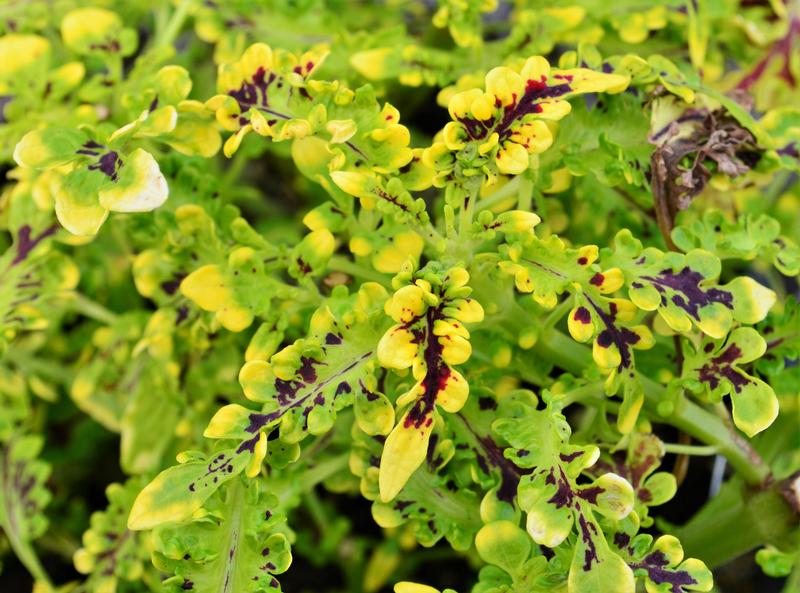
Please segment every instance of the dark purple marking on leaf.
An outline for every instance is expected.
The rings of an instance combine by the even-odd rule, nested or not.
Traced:
[[[574,320],[584,324],[591,324],[591,316],[590,311],[586,308],[580,305],[575,311],[573,318]]]
[[[9,265],[12,267],[18,264],[27,258],[31,251],[43,240],[56,232],[58,225],[54,224],[48,227],[32,239],[31,234],[32,228],[27,224],[20,227],[18,231],[16,249],[17,253]]]
[[[500,470],[500,483],[497,493],[498,499],[512,504],[517,492],[519,481],[522,475],[530,474],[531,469],[520,468],[504,455],[502,450],[489,435],[483,436],[477,433],[464,415],[459,412],[455,416],[461,420],[480,445],[486,457],[480,453],[477,449],[473,449],[476,455],[476,461],[483,472],[489,475],[491,466]],[[517,454],[521,457],[529,453],[524,450],[518,450]],[[455,447],[460,449],[460,444]]]
[[[584,553],[584,562],[582,568],[585,572],[592,570],[592,564],[600,562],[597,552],[596,545],[594,541],[594,536],[598,535],[598,530],[594,523],[587,520],[585,516],[578,506],[578,521],[581,538],[586,546]]]
[[[426,453],[426,459],[429,466],[434,467],[434,456],[436,447],[438,443],[439,435],[435,433],[431,435]]]
[[[225,454],[218,454],[212,460],[207,463],[206,469],[206,473],[201,476],[189,484],[188,488],[190,492],[195,492],[198,485],[205,488],[209,486],[209,482],[208,478],[211,478],[211,483],[218,483],[218,474],[232,473],[232,466],[233,456],[229,456]],[[256,442],[252,442],[251,453],[254,449]]]
[[[305,261],[302,257],[297,257],[296,262],[300,272],[304,275],[310,274],[312,271],[312,267],[307,263]]]
[[[688,571],[669,568],[666,556],[659,550],[658,550],[647,555],[641,563],[629,563],[630,567],[635,570],[639,569],[645,571],[649,580],[657,585],[664,584],[669,584],[671,593],[684,593],[683,587],[696,584],[697,582]]]
[[[529,455],[530,451],[526,449],[518,449],[516,452],[517,456],[521,458],[521,457],[525,457]]]
[[[710,389],[716,389],[719,384],[721,378],[728,380],[733,387],[736,393],[740,393],[741,389],[752,382],[747,376],[733,368],[732,364],[742,356],[742,350],[735,344],[730,344],[722,353],[706,362],[698,371],[698,378],[702,381],[708,384]]]
[[[674,304],[682,309],[694,319],[699,321],[699,309],[714,303],[721,303],[729,309],[733,309],[733,296],[730,292],[717,288],[702,289],[698,284],[705,279],[700,273],[686,266],[677,274],[668,269],[660,271],[657,276],[641,276],[641,279],[649,281],[662,295],[667,290],[671,290],[680,294],[673,295],[671,299]]]
[[[616,345],[620,353],[620,363],[617,369],[619,372],[623,369],[631,368],[633,361],[633,356],[631,351],[631,347],[640,341],[639,335],[625,327],[618,327],[614,322],[616,315],[616,307],[614,303],[611,304],[610,314],[605,312],[591,299],[587,297],[587,300],[595,310],[597,314],[603,322],[606,328],[597,336],[597,344],[604,348],[609,348],[612,344]]]
[[[297,371],[297,374],[301,376],[306,383],[311,383],[317,380],[317,371],[314,370],[314,365],[323,364],[319,361],[304,355],[300,360],[300,367]]]
[[[433,411],[438,393],[446,388],[447,383],[451,376],[451,369],[442,359],[443,347],[440,343],[439,338],[433,334],[433,328],[436,321],[445,317],[442,311],[442,305],[435,307],[430,307],[426,312],[425,319],[426,329],[425,334],[428,338],[423,353],[423,357],[426,364],[426,375],[421,384],[423,391],[407,414],[404,421],[404,428],[414,428],[418,429],[428,422]]]
[[[590,278],[589,283],[593,285],[598,287],[602,285],[605,279],[605,278],[603,274],[599,272],[595,274]]]
[[[187,275],[183,273],[176,273],[172,279],[165,281],[160,284],[161,289],[167,294],[171,296],[176,293],[182,281]]]
[[[564,274],[537,261],[526,258],[521,258],[522,260],[535,266],[553,276],[563,279],[568,278]]]
[[[177,308],[176,325],[180,324],[183,321],[188,318],[189,309],[186,305],[182,305]]]
[[[547,85],[547,77],[543,75],[539,80],[531,79],[527,81],[525,91],[519,101],[508,106],[501,122],[495,130],[499,135],[501,140],[510,135],[510,129],[514,122],[520,119],[525,115],[533,113],[540,113],[542,109],[539,103],[544,100],[558,98],[570,92],[572,88],[568,82],[551,85]]]
[[[342,343],[342,336],[328,332],[325,337],[325,343],[328,345],[337,345]]]
[[[184,580],[181,586],[182,591],[183,590],[191,590],[195,587],[193,581],[186,579],[188,580]]]
[[[345,381],[341,381],[343,382],[340,382],[336,389],[335,394],[336,396],[340,395],[344,393],[350,393],[352,390],[349,383]]]
[[[497,402],[492,397],[484,396],[478,399],[478,403],[480,410],[484,411],[487,410],[496,410],[498,406]]]
[[[568,454],[562,453],[559,454],[559,457],[562,462],[569,463],[573,461],[577,458],[583,454],[583,452],[579,450]]]
[[[156,95],[151,102],[147,110],[151,113],[157,109],[159,103],[159,99],[157,95]]]
[[[275,422],[288,412],[303,405],[308,400],[314,401],[318,394],[322,393],[328,385],[337,380],[365,360],[372,356],[373,352],[369,351],[334,375],[313,386],[309,393],[298,399],[298,393],[301,388],[309,386],[301,381],[288,381],[276,379],[275,384],[279,406],[277,410],[266,414],[254,412],[248,416],[249,422],[244,431],[254,434],[253,438],[243,441],[236,452],[241,453],[245,451],[253,452],[258,439],[258,433],[260,429]],[[322,364],[305,357],[301,360],[307,361],[311,364]],[[316,374],[311,368],[314,373],[314,380],[316,380]]]
[[[410,505],[414,504],[414,501],[408,500],[409,501],[397,500],[393,505],[394,509],[401,512],[405,510]]]
[[[96,163],[90,164],[88,167],[89,170],[98,170],[107,176],[110,180],[115,182],[118,181],[118,171],[124,164],[116,151],[110,151],[101,156]]]
[[[582,488],[577,491],[577,495],[591,504],[597,504],[597,497],[605,491],[602,487],[596,486]]]
[[[562,468],[559,465],[558,470],[559,474],[557,477],[555,473],[556,468],[551,467],[545,480],[545,484],[556,485],[556,492],[547,502],[559,508],[567,507],[571,508],[574,500],[575,494]]]
[[[364,394],[368,401],[374,401],[380,398],[379,394],[368,389],[363,382],[359,378],[359,385],[361,389],[363,394]],[[348,393],[350,390],[348,385],[348,387]],[[338,393],[338,387],[337,389],[337,395]]]
[[[277,588],[279,587],[279,583],[276,578],[272,578],[269,584],[270,588]]]
[[[253,75],[253,83],[243,82],[239,89],[228,91],[228,95],[234,98],[238,102],[241,112],[246,112],[252,107],[269,107],[268,87],[277,79],[276,73],[270,71],[268,77],[265,68],[259,67]]]
[[[4,112],[5,106],[13,100],[13,95],[0,95],[0,124],[4,124],[7,123]]]
[[[628,534],[620,532],[615,533],[613,540],[614,545],[620,549],[626,549],[630,542],[630,537]]]

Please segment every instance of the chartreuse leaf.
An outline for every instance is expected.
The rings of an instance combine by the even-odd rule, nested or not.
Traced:
[[[88,585],[91,590],[99,592],[116,589],[118,581],[138,581],[144,572],[144,566],[149,560],[149,554],[140,534],[129,531],[126,524],[128,514],[136,496],[142,486],[142,479],[134,478],[123,484],[113,483],[106,488],[106,494],[109,504],[105,510],[93,512],[90,521],[90,527],[82,536],[82,547],[75,552],[73,561],[77,571],[88,576]]]
[[[252,412],[236,404],[224,407],[213,417],[205,433],[210,438],[256,439],[280,423],[280,439],[287,443],[296,443],[309,434],[322,434],[332,428],[337,411],[353,403],[354,393],[363,389],[368,403],[361,402],[359,415],[367,428],[385,430],[387,408],[380,401],[381,396],[373,391],[375,384],[370,377],[375,353],[375,331],[379,332],[387,325],[379,310],[387,294],[384,288],[374,283],[365,283],[356,295],[347,295],[346,290],[338,292],[312,316],[309,335],[273,355],[269,360],[250,360],[241,368],[239,379],[246,398],[264,404],[261,413]],[[382,407],[368,412],[373,405]],[[365,418],[373,413],[375,418]]]
[[[50,464],[37,458],[44,444],[43,438],[39,435],[21,435],[14,437],[0,449],[0,525],[14,552],[37,581],[46,581],[47,578],[32,546],[32,541],[41,536],[47,528],[48,522],[43,512],[44,508],[52,497],[45,485],[51,470]]]
[[[600,471],[607,467],[630,482],[635,494],[634,508],[641,525],[646,527],[652,524],[653,519],[648,516],[649,507],[661,505],[670,500],[675,494],[677,490],[677,484],[674,474],[667,472],[655,472],[665,454],[664,444],[656,435],[648,433],[632,432],[629,437],[629,443],[625,459],[621,460],[615,457],[608,461],[603,457],[593,468]]]
[[[210,462],[190,461],[191,469],[181,470],[182,465],[164,471],[143,492],[139,512],[144,518],[131,519],[137,525],[155,525],[169,519],[170,513],[182,519],[194,512],[222,482],[244,470],[249,478],[258,476],[265,457],[277,467],[282,467],[299,456],[298,442],[308,434],[322,434],[333,428],[336,412],[353,403],[353,391],[374,384],[369,378],[374,354],[374,337],[386,324],[379,310],[387,292],[379,284],[365,283],[356,295],[347,295],[346,290],[336,291],[332,298],[312,316],[309,338],[299,340],[272,356],[269,362],[258,359],[247,361],[240,371],[240,382],[247,398],[263,404],[262,412],[258,412],[237,404],[224,405],[212,418],[204,433],[207,438],[240,441],[239,447],[219,452]],[[267,436],[278,424],[281,441],[273,448],[279,454],[268,456]],[[183,494],[173,501],[169,487],[183,489]],[[158,509],[163,503],[176,508],[168,513]]]
[[[27,133],[16,146],[14,152],[14,159],[18,165],[33,168],[47,168],[54,167],[74,161],[76,153],[89,138],[85,132],[77,129],[65,127],[51,127],[44,130],[37,130]]]
[[[756,561],[766,575],[779,578],[789,576],[793,567],[797,561],[797,555],[792,553],[782,552],[773,546],[768,546],[757,551],[755,557]]]
[[[412,475],[403,488],[391,502],[380,501],[379,474],[379,463],[382,446],[380,440],[368,436],[354,427],[352,452],[350,458],[350,470],[360,478],[360,492],[366,498],[373,501],[372,515],[377,524],[388,529],[404,526],[421,545],[432,546],[444,537],[456,550],[468,550],[473,544],[475,535],[482,525],[482,508],[479,496],[468,484],[458,487],[448,468],[453,456],[453,443],[448,438],[438,442],[438,435],[434,435],[431,440],[432,445],[428,458]]]
[[[182,454],[178,460],[184,463],[164,470],[139,493],[133,504],[128,519],[128,528],[135,531],[149,529],[167,523],[185,521],[201,508],[205,502],[221,485],[235,477],[245,469],[250,457],[245,449],[225,449],[213,454],[207,458],[202,455],[192,455]]]
[[[596,72],[587,68],[553,69],[544,57],[534,56],[526,60],[521,68],[497,67],[486,73],[484,89],[473,88],[455,94],[449,99],[448,108],[452,120],[442,130],[442,140],[433,144],[423,155],[423,162],[436,170],[435,185],[442,186],[451,175],[457,160],[465,178],[479,173],[492,181],[498,174],[517,175],[528,169],[532,156],[544,152],[553,143],[553,135],[545,121],[558,121],[570,112],[571,107],[567,99],[583,93],[620,92],[626,88],[629,80],[626,76]],[[448,152],[453,154],[446,158]]]
[[[704,339],[696,350],[692,351],[685,361],[683,378],[687,380],[690,387],[707,394],[718,402],[724,395],[730,395],[733,408],[733,418],[736,426],[749,436],[753,436],[765,429],[774,421],[778,414],[778,399],[771,386],[759,378],[749,374],[740,367],[761,357],[766,352],[766,341],[755,329],[748,327],[739,327],[731,332],[725,340]]]
[[[167,199],[169,192],[166,180],[153,156],[142,148],[124,150],[105,145],[81,130],[61,127],[51,127],[29,132],[16,144],[14,158],[20,166],[40,170],[53,170],[55,189],[54,193],[56,214],[63,226],[75,235],[92,235],[96,233],[110,211],[125,212],[146,212],[161,206]]]
[[[776,299],[775,293],[749,277],[744,276],[735,278],[725,286],[717,283],[721,269],[719,258],[707,251],[695,249],[683,254],[673,252],[665,253],[653,247],[643,249],[642,244],[627,230],[622,230],[615,237],[615,251],[610,260],[624,272],[629,297],[637,307],[646,311],[657,311],[670,328],[677,332],[687,332],[695,325],[711,338],[720,339],[726,335],[735,320],[749,325],[763,319]]]
[[[474,542],[479,555],[486,562],[499,567],[511,575],[515,575],[528,558],[532,548],[530,536],[522,529],[510,521],[498,521],[485,525],[478,533]]]
[[[174,428],[178,421],[181,401],[178,395],[177,378],[165,361],[144,356],[143,368],[136,377],[134,388],[121,419],[120,424],[121,439],[120,448],[121,467],[130,474],[139,474],[156,470],[161,466],[162,457],[174,434]]]
[[[527,514],[527,531],[537,544],[553,548],[560,545],[575,531],[577,536],[568,578],[570,589],[600,593],[610,589],[633,593],[634,581],[632,572],[621,558],[610,549],[594,513],[617,520],[627,517],[633,509],[633,489],[627,481],[614,473],[605,473],[589,484],[577,484],[577,478],[580,473],[596,463],[600,451],[594,446],[576,446],[569,443],[571,430],[563,415],[552,409],[536,410],[528,404],[520,403],[520,414],[514,418],[503,418],[495,421],[494,430],[512,446],[504,454],[519,466],[534,470],[521,479],[517,499],[520,506]]]
[[[13,339],[23,330],[40,330],[52,325],[48,314],[55,303],[59,302],[77,286],[80,276],[78,269],[73,260],[60,251],[52,248],[53,240],[57,227],[51,224],[43,228],[30,226],[28,218],[17,230],[12,231],[13,245],[0,256],[0,269],[3,275],[3,281],[0,285],[0,349]]]
[[[471,291],[467,284],[470,276],[464,268],[456,267],[439,274],[422,274],[414,283],[401,285],[391,299],[386,302],[385,311],[396,323],[382,336],[377,349],[378,360],[385,367],[402,370],[411,367],[416,384],[397,399],[398,406],[403,407],[410,404],[386,440],[380,464],[380,495],[383,502],[391,501],[403,487],[413,473],[424,461],[433,429],[437,405],[450,414],[462,409],[468,395],[469,387],[465,379],[453,366],[466,362],[471,353],[468,330],[463,325],[483,320],[483,310],[479,303],[468,297]]]
[[[516,288],[522,292],[531,293],[535,302],[548,309],[555,307],[561,294],[567,292],[573,293],[575,304],[567,318],[569,332],[576,341],[585,342],[593,339],[592,355],[597,365],[606,376],[606,393],[610,395],[622,390],[623,403],[617,418],[617,427],[625,434],[632,430],[644,400],[643,390],[636,374],[633,349],[650,349],[654,343],[650,329],[638,320],[636,308],[631,301],[610,296],[624,286],[624,275],[620,268],[599,263],[599,249],[594,244],[576,248],[568,248],[563,241],[553,234],[545,241],[531,234],[510,246],[502,246],[500,269],[514,275]]]
[[[253,593],[267,591],[280,591],[280,584],[274,576],[287,571],[292,559],[289,542],[283,524],[285,517],[277,513],[278,501],[276,497],[263,489],[263,484],[257,481],[245,481],[237,477],[205,501],[202,514],[190,521],[162,525],[155,530],[153,562],[160,570],[174,575],[164,581],[165,590],[172,592],[194,591],[198,593]]]
[[[677,247],[686,252],[699,248],[713,253],[721,259],[733,258],[745,260],[751,260],[758,257],[769,260],[783,275],[794,276],[800,273],[800,251],[793,241],[787,237],[780,235],[780,223],[768,215],[741,215],[736,220],[731,220],[718,211],[707,211],[701,219],[679,224],[673,229],[671,236]]]
[[[616,543],[623,544],[617,548],[624,557],[638,579],[644,582],[647,593],[688,593],[692,591],[710,591],[713,585],[711,572],[702,561],[692,558],[684,559],[684,553],[681,544],[675,537],[668,535],[661,536],[653,543],[651,534],[641,534],[630,540],[628,535],[617,534],[623,536],[615,539]]]
[[[124,27],[121,17],[117,13],[101,8],[87,7],[72,10],[65,15],[61,23],[61,34],[65,45],[72,51],[82,54],[110,54],[129,55],[135,51],[137,44],[136,32],[129,28]]]

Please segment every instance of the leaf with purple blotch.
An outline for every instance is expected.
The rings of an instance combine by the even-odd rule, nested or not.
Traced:
[[[353,403],[355,390],[375,385],[372,376],[375,333],[386,326],[380,307],[387,292],[375,283],[367,283],[354,296],[338,290],[312,317],[309,337],[300,339],[275,354],[267,361],[256,358],[247,361],[240,371],[239,378],[246,398],[263,404],[261,411],[253,410],[237,404],[230,404],[217,411],[204,432],[206,438],[240,440],[237,453],[252,452],[248,475],[256,475],[267,452],[266,435],[278,426],[281,443],[289,445],[284,454],[269,458],[281,466],[294,455],[295,445],[309,434],[322,434],[332,429],[337,412]],[[370,387],[370,396],[378,395]]]
[[[543,410],[528,407],[526,413],[514,418],[502,418],[494,423],[495,431],[511,445],[505,456],[526,467],[532,467],[535,471],[521,479],[517,498],[519,505],[527,514],[527,530],[536,543],[551,548],[561,545],[574,531],[578,536],[568,580],[589,591],[606,591],[602,587],[613,582],[619,591],[633,591],[633,580],[628,569],[615,553],[610,550],[594,514],[598,513],[613,520],[620,520],[629,515],[633,508],[633,490],[626,480],[614,473],[605,473],[588,484],[578,483],[579,474],[596,463],[600,452],[595,446],[576,446],[569,443],[571,429],[563,415],[549,407]]]
[[[42,535],[47,529],[48,521],[43,511],[52,497],[45,484],[50,475],[51,469],[50,464],[38,458],[45,440],[39,435],[19,435],[10,439],[0,450],[0,527],[6,536],[18,558],[32,572],[42,572],[30,542]]]
[[[162,571],[174,575],[162,582],[165,590],[171,593],[251,593],[280,592],[280,584],[274,576],[286,571],[293,560],[286,532],[285,517],[277,512],[278,498],[265,491],[262,484],[237,478],[213,495],[204,503],[202,511],[187,521],[160,526],[154,532],[153,564]]]
[[[614,254],[608,260],[624,271],[629,298],[644,311],[656,311],[672,330],[681,333],[689,332],[694,325],[711,337],[720,339],[726,335],[735,320],[748,325],[763,320],[776,298],[776,294],[749,277],[737,277],[725,285],[718,285],[721,264],[719,258],[707,251],[696,249],[684,254],[673,252],[665,253],[653,247],[643,248],[641,242],[625,229],[615,236]]]
[[[762,356],[766,350],[766,341],[755,329],[748,327],[740,327],[731,332],[727,339],[718,341],[707,339],[702,341],[696,351],[690,352],[685,361],[683,377],[689,387],[696,391],[706,393],[718,402],[724,395],[730,395],[733,407],[733,420],[737,427],[751,437],[768,427],[778,415],[778,399],[770,385],[742,369],[741,366],[754,361]]]
[[[684,559],[684,553],[679,541],[674,536],[664,535],[657,539],[650,550],[641,558],[629,560],[628,564],[633,570],[637,578],[643,580],[648,593],[684,593],[692,591],[710,591],[713,585],[711,572],[702,561],[694,558]]]
[[[648,516],[648,507],[664,504],[675,495],[677,487],[675,477],[669,472],[656,472],[665,453],[662,441],[655,434],[634,432],[630,434],[627,452],[624,460],[614,457],[600,459],[593,469],[597,471],[596,475],[603,471],[613,471],[630,482],[634,491],[634,508],[642,526],[650,526],[654,520]]]
[[[139,530],[151,529],[163,524],[180,522],[188,519],[203,506],[206,500],[226,482],[234,478],[245,469],[250,457],[246,452],[240,452],[235,449],[226,449],[213,454],[210,458],[189,453],[182,454],[178,457],[185,462],[171,467],[163,471],[140,492],[133,504],[128,519],[128,529]]]

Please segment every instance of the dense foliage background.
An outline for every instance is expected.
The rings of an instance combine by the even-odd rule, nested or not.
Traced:
[[[449,588],[476,593],[625,590],[635,582],[650,593],[710,590],[712,570],[718,592],[800,591],[800,366],[800,250],[800,4],[795,0],[624,0],[148,1],[3,0],[0,4],[0,530],[0,590],[9,591],[345,591],[423,593]]]

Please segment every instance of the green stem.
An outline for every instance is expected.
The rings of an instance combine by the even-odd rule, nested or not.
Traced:
[[[478,199],[480,186],[472,183],[472,187],[467,188],[468,194],[465,200],[465,204],[461,205],[459,213],[459,228],[458,232],[459,238],[462,241],[466,240],[466,237],[472,222]]]
[[[90,299],[81,293],[77,292],[73,292],[70,296],[71,305],[73,310],[87,317],[108,325],[115,323],[118,318],[117,315],[98,303]]]
[[[602,380],[596,382],[592,382],[567,392],[557,398],[557,404],[563,409],[572,404],[595,398],[600,399],[604,397],[604,389]]]
[[[712,445],[705,446],[687,445],[671,443],[664,443],[664,450],[668,453],[682,455],[711,456],[719,453],[718,448]]]
[[[521,177],[517,176],[504,185],[504,186],[488,196],[479,201],[476,207],[482,210],[490,209],[511,197],[518,194]]]
[[[574,299],[570,296],[569,296],[554,308],[544,321],[542,330],[546,330],[552,328],[567,314],[574,304]]]
[[[355,277],[376,282],[386,287],[390,287],[390,282],[388,277],[378,272],[354,262],[342,256],[332,256],[328,264],[328,268],[332,270],[343,272]]]
[[[717,496],[712,499],[685,525],[675,529],[675,535],[680,539],[687,556],[698,556],[712,568],[767,543],[789,545],[794,523],[790,508],[775,488],[753,491],[744,487],[740,480],[732,480],[724,485]]]
[[[183,0],[177,7],[170,18],[165,28],[154,44],[154,48],[161,48],[172,44],[180,31],[188,14],[188,11],[191,5],[191,0]]]
[[[15,364],[25,375],[29,376],[38,375],[49,380],[67,386],[74,380],[74,374],[64,367],[51,361],[40,358],[21,348],[10,348],[2,355],[2,360],[6,360]]]
[[[644,406],[654,420],[661,419],[700,441],[717,448],[718,452],[727,458],[730,464],[749,485],[762,485],[767,481],[771,473],[769,467],[749,445],[749,443],[720,418],[691,401],[684,395],[680,396],[673,412],[668,417],[661,417],[657,409],[658,403],[666,398],[667,394],[664,386],[641,374],[639,377],[646,395]],[[581,375],[584,369],[593,363],[590,349],[573,341],[570,337],[555,329],[551,329],[542,335],[532,350],[537,355],[557,366],[575,375]]]
[[[320,483],[344,469],[348,467],[350,453],[343,453],[343,454],[323,461],[309,468],[305,471],[300,479],[299,491],[307,492],[314,488],[315,485]]]

